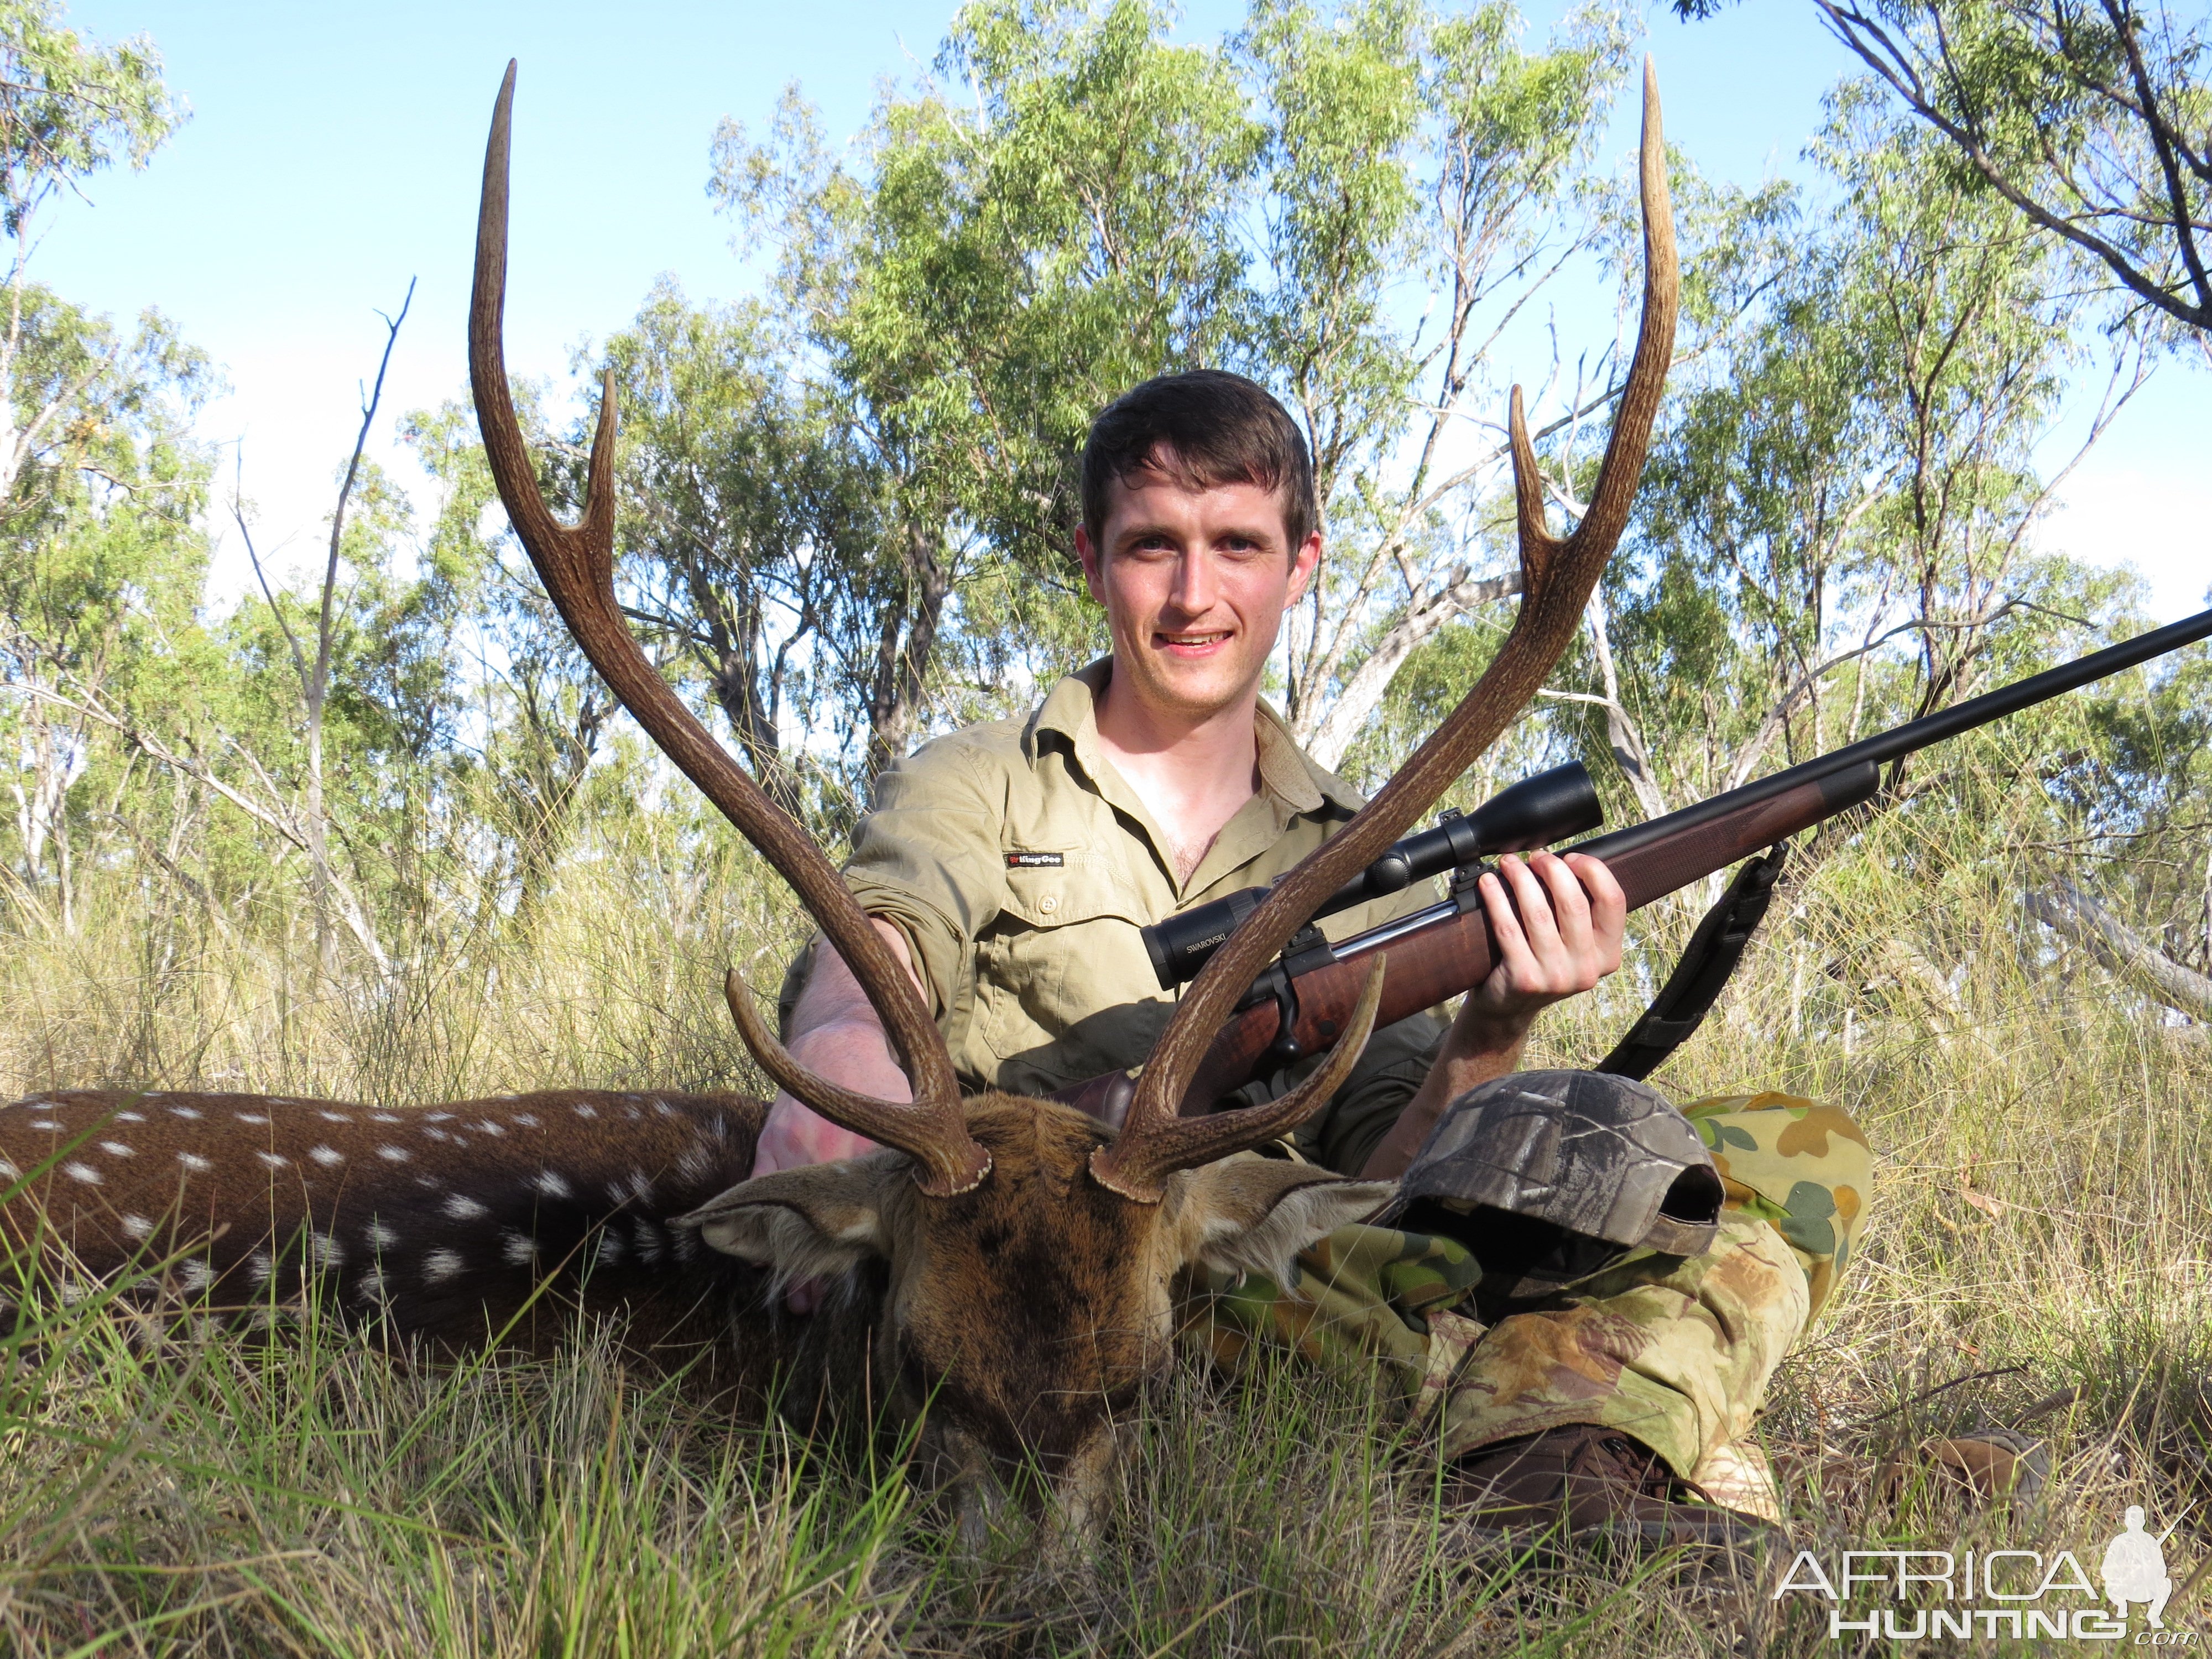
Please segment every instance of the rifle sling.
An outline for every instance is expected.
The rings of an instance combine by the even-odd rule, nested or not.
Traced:
[[[1671,975],[1641,1017],[1595,1071],[1644,1079],[1698,1028],[1716,1002],[1767,910],[1772,888],[1784,864],[1788,845],[1785,840],[1741,866],[1723,894],[1701,919]]]

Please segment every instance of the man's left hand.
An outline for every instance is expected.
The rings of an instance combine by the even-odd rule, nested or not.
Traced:
[[[1525,860],[1510,854],[1499,858],[1497,872],[1481,877],[1480,889],[1498,955],[1490,974],[1467,998],[1445,1052],[1466,1054],[1513,1048],[1516,1052],[1539,1011],[1551,1004],[1592,988],[1620,966],[1626,905],[1620,885],[1604,863],[1583,854],[1537,851]]]

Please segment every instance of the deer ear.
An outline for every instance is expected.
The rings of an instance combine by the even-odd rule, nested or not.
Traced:
[[[680,1219],[680,1224],[694,1225],[710,1248],[775,1270],[779,1280],[839,1275],[872,1256],[887,1255],[890,1215],[912,1184],[907,1175],[911,1163],[903,1154],[885,1152],[831,1164],[796,1169],[750,1180],[727,1190]]]
[[[1339,1227],[1364,1220],[1395,1194],[1395,1182],[1350,1180],[1308,1164],[1244,1157],[1208,1164],[1170,1178],[1170,1193],[1185,1230],[1186,1259],[1230,1274],[1258,1273],[1284,1286],[1295,1277],[1291,1259],[1300,1250]]]

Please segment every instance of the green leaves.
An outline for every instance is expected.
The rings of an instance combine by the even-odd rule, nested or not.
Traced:
[[[57,190],[69,188],[119,159],[140,167],[185,115],[161,81],[161,58],[149,40],[139,36],[110,47],[95,45],[58,23],[64,8],[52,0],[5,0],[0,6],[0,228],[15,237],[34,210]]]

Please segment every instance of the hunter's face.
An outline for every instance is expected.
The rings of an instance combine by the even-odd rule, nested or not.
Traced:
[[[1295,551],[1288,546],[1281,503],[1275,491],[1245,483],[1194,490],[1161,471],[1147,468],[1110,484],[1101,546],[1079,528],[1077,539],[1091,592],[1107,610],[1114,646],[1116,680],[1152,712],[1184,720],[1201,719],[1231,706],[1257,687],[1286,609],[1302,598],[1320,556],[1322,540],[1316,532]]]

